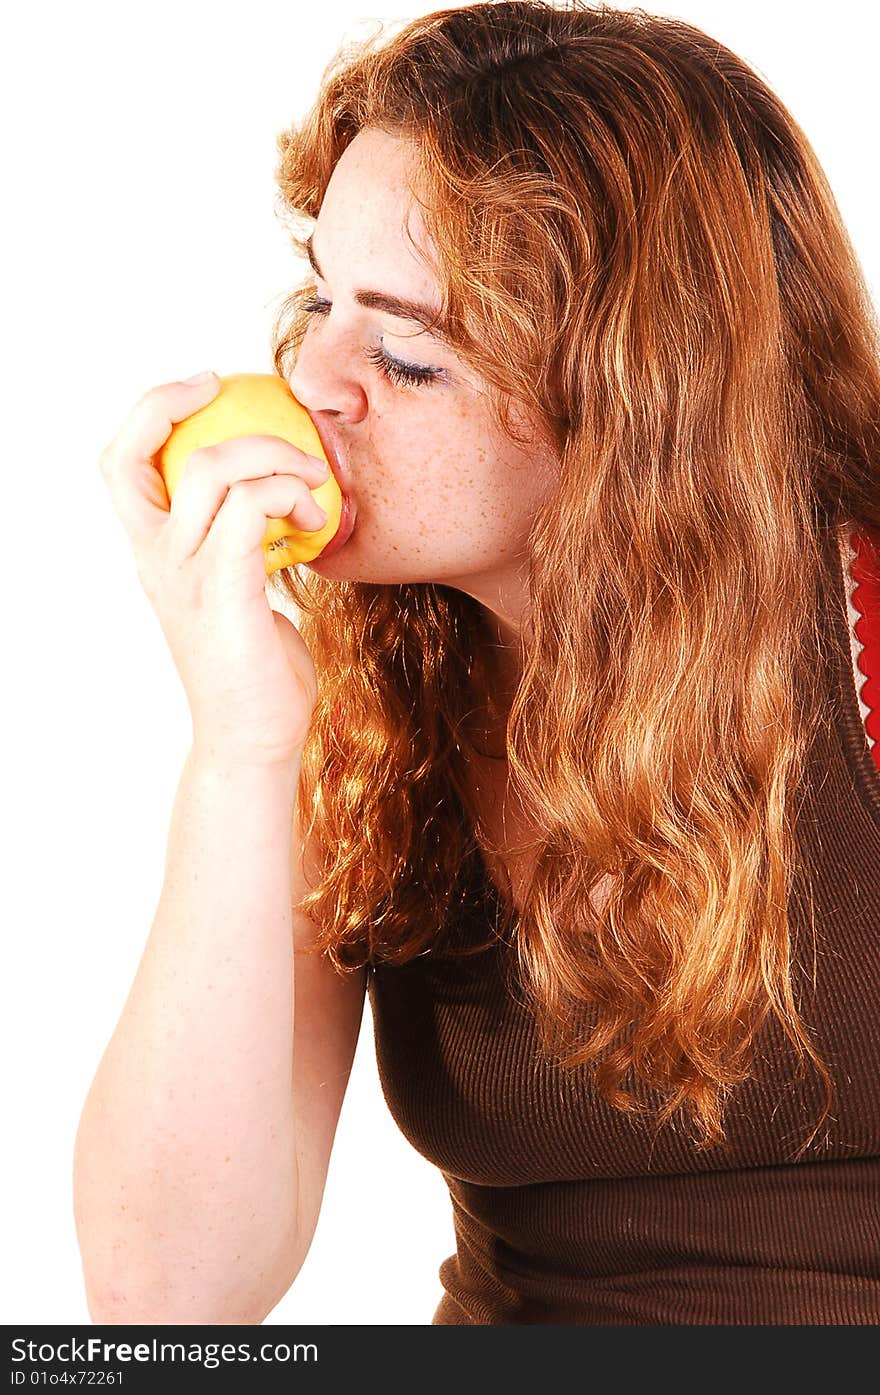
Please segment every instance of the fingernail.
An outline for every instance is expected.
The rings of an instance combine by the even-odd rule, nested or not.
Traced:
[[[190,385],[199,385],[217,377],[213,371],[209,370],[197,374],[184,380],[185,384]]]
[[[330,470],[328,462],[325,459],[311,455],[307,456],[311,462],[315,465],[319,472],[326,476],[329,476]]]

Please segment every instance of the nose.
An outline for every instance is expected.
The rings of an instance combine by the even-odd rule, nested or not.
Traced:
[[[354,369],[352,357],[336,339],[332,341],[324,324],[319,341],[315,332],[307,332],[300,345],[294,367],[288,379],[291,392],[310,413],[329,413],[353,422],[360,420],[366,412],[368,405],[363,383]]]

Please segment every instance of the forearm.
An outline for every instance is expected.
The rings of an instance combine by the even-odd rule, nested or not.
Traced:
[[[190,751],[175,798],[168,840],[164,883],[152,928],[129,995],[86,1100],[77,1136],[74,1163],[75,1214],[86,1279],[99,1321],[260,1321],[256,1313],[276,1284],[295,1240],[296,1174],[292,1098],[294,974],[290,895],[290,836],[299,767],[222,769]]]

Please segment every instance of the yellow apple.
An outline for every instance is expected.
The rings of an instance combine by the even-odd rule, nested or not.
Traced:
[[[194,450],[240,436],[257,434],[282,437],[309,454],[325,460],[326,455],[312,418],[278,375],[242,373],[221,377],[219,392],[203,407],[176,424],[156,459],[170,500],[189,456]],[[293,526],[290,519],[269,518],[263,542],[267,576],[283,567],[314,560],[338,531],[342,508],[342,493],[332,471],[328,479],[310,493],[328,516],[326,525],[319,531],[302,531]]]

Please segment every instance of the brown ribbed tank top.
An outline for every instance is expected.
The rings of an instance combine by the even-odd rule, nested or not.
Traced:
[[[516,954],[505,937],[470,958],[431,951],[400,967],[377,962],[367,974],[379,1074],[390,1113],[409,1142],[441,1171],[450,1192],[457,1249],[438,1268],[444,1291],[433,1324],[877,1324],[880,1319],[880,779],[870,754],[854,681],[847,597],[837,538],[829,532],[824,551],[821,617],[827,697],[798,792],[796,834],[799,851],[790,906],[796,1002],[837,1087],[837,1105],[800,1161],[793,1161],[821,1114],[825,1090],[811,1065],[798,1077],[794,1052],[772,1014],[759,1035],[752,1076],[729,1095],[723,1119],[729,1145],[699,1153],[685,1130],[626,1115],[606,1104],[592,1086],[588,1067],[564,1072],[540,1053],[535,1025],[513,982]],[[479,853],[463,869],[481,932],[497,907],[497,894]],[[636,1096],[656,1109],[660,1095],[636,1080]],[[816,954],[808,911],[812,896]]]

